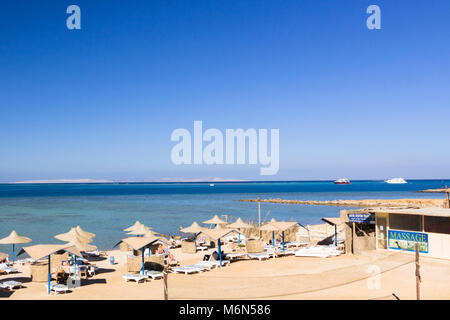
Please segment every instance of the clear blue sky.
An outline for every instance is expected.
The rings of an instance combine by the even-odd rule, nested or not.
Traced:
[[[219,177],[249,179],[332,179],[345,176],[351,179],[380,179],[398,176],[409,178],[449,178],[450,98],[450,1],[362,0],[328,1],[323,0],[131,1],[6,1],[0,5],[0,182],[34,179],[129,179],[140,180],[166,178]],[[205,128],[280,128],[280,171],[274,177],[259,176],[259,166],[175,166],[170,161],[171,132],[178,127],[192,130],[193,120],[202,120]],[[81,7],[82,30],[67,30],[66,25],[66,7],[74,3]],[[382,30],[366,29],[366,9],[372,3],[381,7]]]

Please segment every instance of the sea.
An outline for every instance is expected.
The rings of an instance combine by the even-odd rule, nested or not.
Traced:
[[[331,200],[421,198],[445,198],[444,194],[423,193],[417,192],[424,189],[441,188],[450,184],[450,180],[408,180],[407,184],[388,184],[382,181],[354,181],[349,185],[336,185],[331,181],[236,182],[192,183],[139,183],[73,184],[0,184],[0,238],[6,237],[13,230],[32,239],[31,243],[24,245],[62,243],[53,236],[69,231],[71,227],[79,225],[85,230],[96,234],[93,243],[101,250],[111,249],[123,238],[127,237],[123,229],[129,227],[137,220],[151,227],[154,231],[167,235],[178,235],[179,226],[186,227],[196,220],[199,224],[215,215],[226,215],[233,220],[239,217],[246,221],[258,222],[258,205],[254,202],[241,202],[240,199],[273,198],[304,200]],[[287,204],[261,203],[261,221],[268,221],[272,218],[279,220],[294,220],[303,225],[321,223],[322,217],[339,217],[339,211],[346,207]],[[0,245],[0,252],[12,254],[12,245]]]

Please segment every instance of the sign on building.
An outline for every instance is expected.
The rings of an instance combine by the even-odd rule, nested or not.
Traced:
[[[415,251],[415,243],[419,243],[419,252],[428,253],[428,234],[424,233],[392,230],[388,230],[388,248],[390,249],[410,251]]]
[[[370,213],[366,214],[350,214],[348,215],[349,219],[349,222],[358,223],[364,223],[375,224],[375,215]]]

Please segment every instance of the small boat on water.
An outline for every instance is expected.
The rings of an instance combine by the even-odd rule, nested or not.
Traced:
[[[404,184],[408,183],[405,179],[401,178],[394,178],[387,180],[384,182],[391,184]]]
[[[351,184],[350,180],[349,180],[346,178],[342,178],[340,179],[339,179],[335,181],[334,180],[334,184]]]
[[[213,185],[215,184],[210,184],[211,187],[215,186]]]

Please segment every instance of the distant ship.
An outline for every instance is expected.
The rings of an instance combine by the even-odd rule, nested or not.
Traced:
[[[211,187],[215,186],[213,185],[215,184],[210,184]]]
[[[351,184],[350,180],[349,180],[345,178],[340,178],[342,179],[339,179],[335,181],[334,180],[334,184]]]
[[[404,184],[408,183],[407,181],[402,178],[394,178],[387,180],[384,182],[391,184]]]

